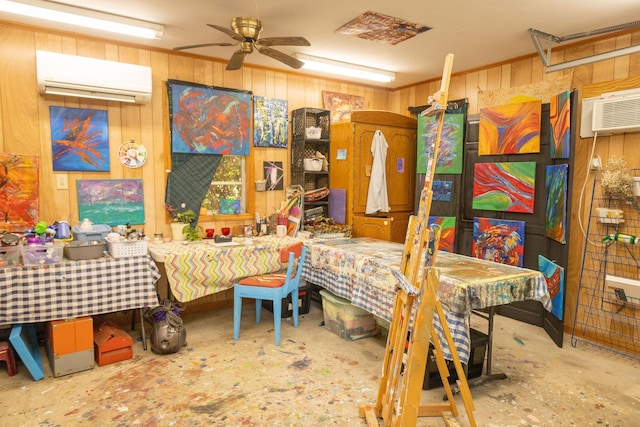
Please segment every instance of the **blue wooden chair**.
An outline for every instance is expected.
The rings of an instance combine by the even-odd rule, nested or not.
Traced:
[[[301,242],[282,248],[280,255],[282,262],[287,264],[286,273],[273,273],[245,278],[234,284],[234,340],[238,340],[241,320],[242,298],[250,298],[255,299],[256,323],[260,323],[262,304],[262,300],[272,300],[273,307],[275,338],[276,345],[280,345],[280,336],[282,309],[282,300],[291,294],[294,327],[298,328],[298,292],[301,273],[305,258],[307,249]]]

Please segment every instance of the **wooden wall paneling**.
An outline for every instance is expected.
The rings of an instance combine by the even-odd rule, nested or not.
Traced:
[[[467,74],[465,80],[465,95],[460,98],[449,98],[450,100],[455,99],[461,99],[466,98],[469,105],[468,110],[473,104],[473,108],[477,108],[478,88],[480,85],[480,73],[478,71]]]
[[[70,220],[67,213],[70,212],[70,192],[73,187],[71,181],[67,190],[55,190],[56,175],[66,175],[68,180],[69,173],[65,172],[52,172],[51,148],[49,148],[49,160],[45,161],[41,156],[40,161],[40,166],[41,174],[47,174],[51,170],[52,178],[53,188],[49,189],[41,189],[41,218],[53,220]],[[50,105],[62,105],[62,98],[58,97],[59,101],[56,103],[49,102],[45,97],[38,94],[37,99],[39,138],[39,145],[43,151],[51,146],[50,114],[49,109]],[[34,33],[35,49],[58,52],[61,47],[61,41],[59,36],[48,35],[43,33]],[[0,46],[4,45],[0,41]],[[60,213],[66,213],[61,216]]]
[[[630,58],[629,54],[624,56],[618,57],[613,59],[614,65],[614,73],[613,80],[628,78],[629,76],[629,70]],[[626,34],[615,38],[615,49],[619,49],[624,48],[631,46],[631,34]]]
[[[516,87],[526,85],[532,83],[532,58],[525,58],[512,63],[511,74],[511,78],[509,87]]]
[[[194,83],[199,83],[204,85],[213,86],[213,66],[212,62],[204,59],[196,58],[194,61]]]
[[[168,54],[159,52],[151,51],[149,55],[149,65],[152,69],[152,101],[150,106],[152,119],[149,124],[151,140],[146,145],[148,152],[147,164],[142,167],[150,169],[153,177],[152,186],[145,181],[145,206],[145,216],[150,223],[146,230],[147,234],[159,232],[169,235],[170,230],[166,222],[167,217],[163,206],[167,173],[165,171],[170,168],[169,155],[168,117],[165,118],[166,110],[166,82],[168,74]]]

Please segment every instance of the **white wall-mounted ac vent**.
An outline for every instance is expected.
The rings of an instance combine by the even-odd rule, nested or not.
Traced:
[[[596,98],[592,98],[584,99],[582,105],[581,136],[582,138],[593,136],[594,132],[598,132],[599,135],[606,135],[619,133],[640,132],[640,89],[633,89],[622,91],[608,93]]]
[[[147,103],[151,100],[152,84],[152,75],[150,67],[44,51],[37,50],[36,54],[38,91],[42,94],[69,96],[135,103]]]

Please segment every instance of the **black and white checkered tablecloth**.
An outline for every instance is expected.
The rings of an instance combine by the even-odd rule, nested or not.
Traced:
[[[144,307],[153,307],[158,305],[155,283],[160,277],[160,273],[155,263],[150,256],[122,258],[115,259],[108,256],[102,258],[79,261],[68,261],[58,264],[36,267],[21,267],[0,269],[0,324],[30,323],[101,314]]]

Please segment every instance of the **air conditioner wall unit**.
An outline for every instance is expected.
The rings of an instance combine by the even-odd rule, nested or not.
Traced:
[[[152,84],[152,75],[150,67],[57,53],[37,50],[36,54],[38,91],[42,94],[58,95],[108,100],[132,103],[147,103],[151,100]]]
[[[601,134],[611,134],[632,132],[636,132],[640,131],[640,90],[633,90],[629,91],[625,91],[598,98],[593,101],[592,120],[592,131]]]

